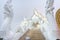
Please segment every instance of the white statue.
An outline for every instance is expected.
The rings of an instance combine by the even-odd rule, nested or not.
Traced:
[[[8,34],[11,29],[11,24],[13,16],[13,12],[12,5],[11,4],[12,0],[8,0],[5,5],[4,8],[4,20],[0,30],[4,32],[8,35],[7,32]],[[5,36],[6,36],[6,35],[5,34]]]
[[[56,23],[55,22],[53,9],[54,9],[53,4],[54,4],[54,0],[47,0],[46,5],[45,9],[46,7],[46,16],[49,23],[50,24],[47,24],[49,30],[46,32],[48,32],[49,40],[56,40],[56,38],[57,38],[55,34],[57,33],[55,33],[56,29]]]

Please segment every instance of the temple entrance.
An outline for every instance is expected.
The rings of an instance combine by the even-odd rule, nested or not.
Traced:
[[[39,29],[30,29],[32,30],[28,30],[19,40],[26,40],[27,35],[29,38],[30,36],[30,40],[45,40],[45,38],[42,33]]]

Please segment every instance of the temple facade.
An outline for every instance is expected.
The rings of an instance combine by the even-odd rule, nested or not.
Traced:
[[[4,7],[4,14],[5,16],[4,16],[4,21],[2,25],[0,31],[5,32],[3,34],[5,34],[5,35],[1,35],[1,38],[3,38],[3,40],[56,40],[56,39],[60,39],[60,19],[59,18],[60,17],[60,9],[56,12],[56,17],[54,17],[54,12],[53,11],[54,10],[54,7],[53,4],[54,4],[54,0],[48,0],[46,1],[46,6],[45,6],[45,16],[43,16],[43,13],[42,14],[39,12],[38,9],[34,8],[33,12],[34,13],[33,16],[31,16],[31,18],[28,19],[27,18],[24,18],[24,20],[23,21],[21,21],[20,25],[18,25],[18,27],[15,30],[11,27],[11,22],[12,22],[13,16],[14,14],[13,14],[12,4],[11,4],[12,0],[8,0],[6,3]],[[1,32],[0,32],[0,34],[2,34]],[[12,29],[11,28],[12,28]],[[13,30],[12,30],[13,29]],[[14,31],[13,31],[14,30]]]

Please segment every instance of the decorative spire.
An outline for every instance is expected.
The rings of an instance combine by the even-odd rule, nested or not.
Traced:
[[[53,8],[54,0],[47,0],[45,8],[46,8],[46,14],[48,14],[48,13],[52,15],[53,15],[53,11],[54,7]]]
[[[44,16],[40,13],[39,13],[37,9],[35,9],[33,10],[34,14],[35,15],[41,19],[43,20],[41,21],[48,22],[46,17]]]
[[[12,3],[12,0],[8,0],[5,5],[4,8],[5,12],[4,10],[4,18],[11,17],[12,19],[13,15],[13,11],[11,3]]]

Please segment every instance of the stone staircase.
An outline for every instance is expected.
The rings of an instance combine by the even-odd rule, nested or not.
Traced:
[[[39,29],[30,29],[32,30],[28,30],[19,40],[25,40],[25,39],[28,35],[31,39],[32,40],[45,40],[45,38],[42,33]]]

